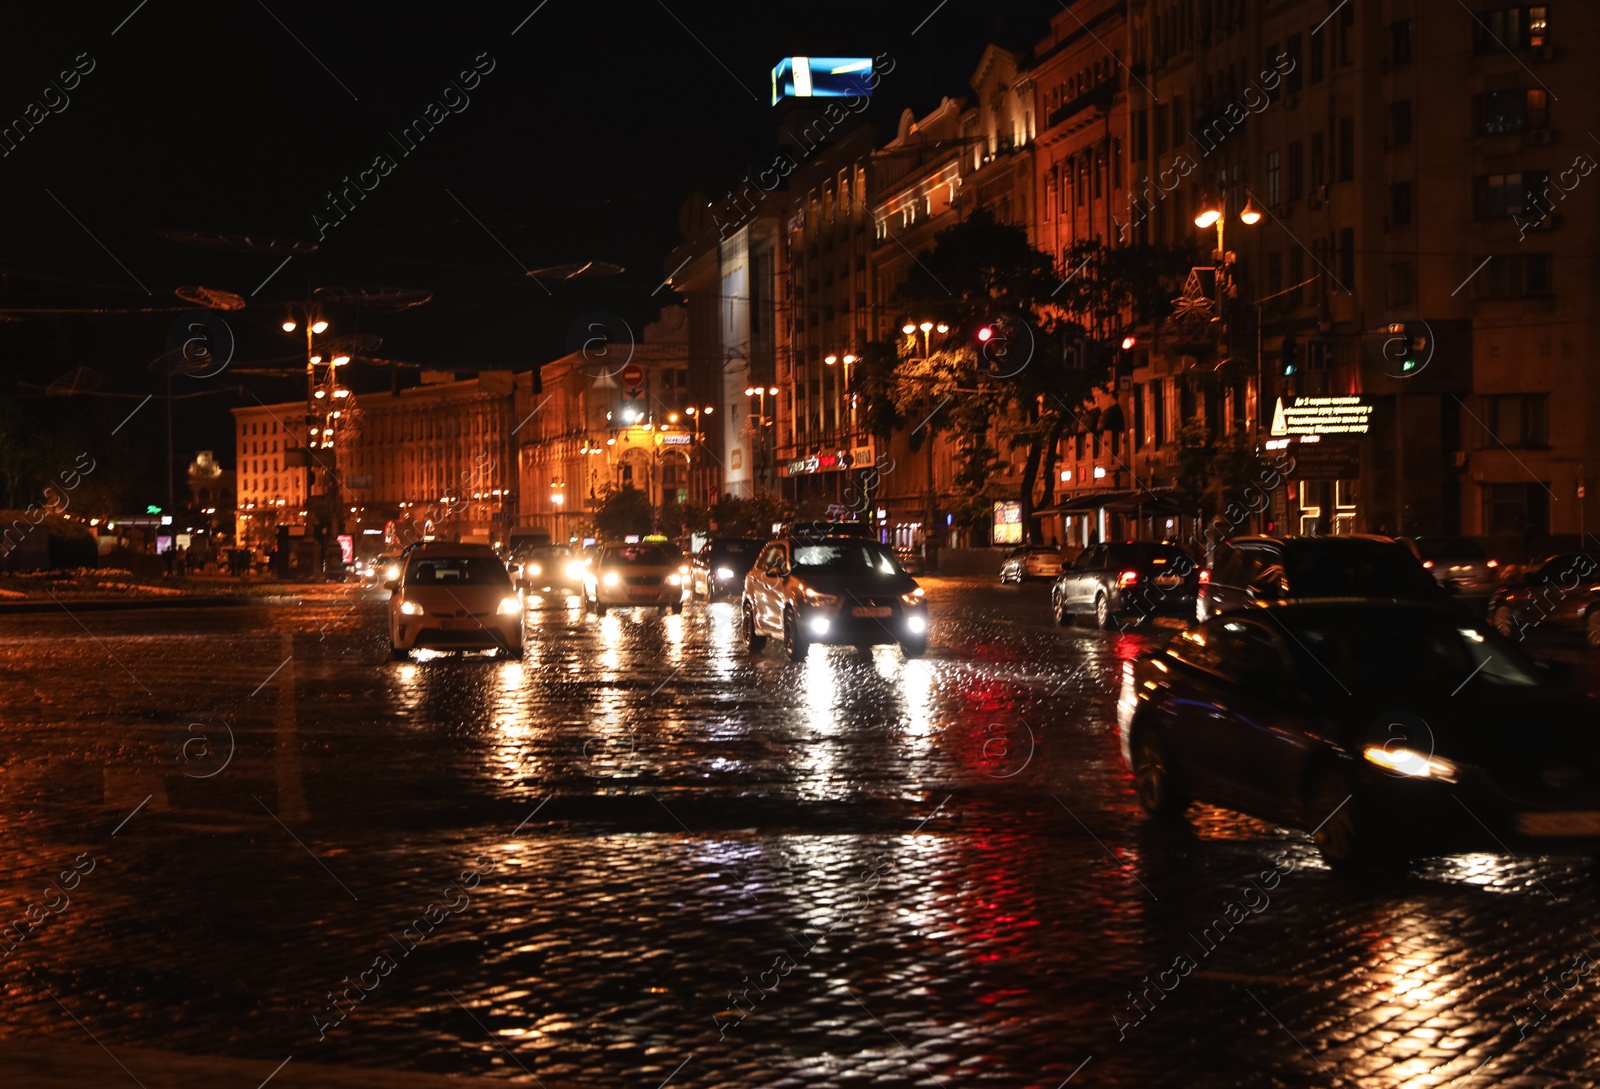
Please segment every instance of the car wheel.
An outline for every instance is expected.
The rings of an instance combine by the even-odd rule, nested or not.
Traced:
[[[791,662],[802,662],[806,657],[811,646],[805,638],[793,609],[785,610],[783,629],[785,650]]]
[[[593,612],[598,617],[606,617],[608,610],[608,605],[601,603],[597,597],[593,603]]]
[[[926,637],[901,640],[900,645],[903,655],[907,658],[920,658],[926,654],[928,643]]]
[[[1516,620],[1515,615],[1509,607],[1503,605],[1496,608],[1491,615],[1491,623],[1498,633],[1508,639],[1514,638],[1516,630]]]
[[[1133,740],[1133,773],[1135,793],[1140,806],[1151,816],[1170,819],[1180,817],[1188,808],[1190,801],[1178,787],[1160,736],[1148,727],[1138,731]]]
[[[1108,598],[1103,592],[1096,596],[1095,607],[1095,616],[1098,627],[1104,630],[1108,630],[1115,626],[1115,619],[1110,609]]]
[[[755,625],[752,606],[747,602],[743,609],[743,626],[746,645],[749,652],[753,654],[760,654],[765,648],[767,641],[767,636],[758,633]]]
[[[1073,615],[1065,609],[1064,598],[1058,593],[1052,591],[1052,609],[1056,622],[1059,626],[1066,627],[1072,625]]]
[[[1306,819],[1317,822],[1311,835],[1324,861],[1335,872],[1352,873],[1370,869],[1381,859],[1373,840],[1371,830],[1362,818],[1362,807],[1351,782],[1343,773],[1329,770],[1319,775],[1312,786]]]
[[[1591,609],[1586,618],[1585,629],[1587,642],[1590,647],[1600,649],[1600,609]]]

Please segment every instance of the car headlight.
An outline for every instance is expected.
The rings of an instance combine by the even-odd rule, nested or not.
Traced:
[[[916,614],[906,617],[906,626],[908,631],[913,634],[923,634],[927,631],[928,623],[926,618],[920,614]]]
[[[605,572],[600,581],[607,586],[617,586],[620,582],[620,577],[615,571]]]
[[[384,575],[385,579],[392,580],[397,580],[400,575],[400,569],[398,565],[391,565],[385,569]]]
[[[519,615],[523,609],[522,603],[517,597],[507,597],[502,599],[498,606],[497,611],[499,615]]]
[[[565,570],[566,576],[570,579],[577,580],[582,578],[586,569],[583,563],[579,561],[571,561],[566,566]]]
[[[1457,766],[1450,761],[1403,747],[1388,748],[1380,745],[1367,745],[1363,751],[1363,756],[1369,763],[1407,777],[1432,778],[1451,783],[1456,782]]]
[[[681,586],[683,577],[680,573],[672,573],[667,576],[667,583],[674,586]]]
[[[804,592],[805,602],[814,607],[831,607],[838,606],[842,600],[839,596],[821,592],[808,588]]]
[[[528,563],[525,568],[525,572],[530,575],[535,576],[542,574],[542,569],[540,565],[536,563]]]
[[[924,591],[920,586],[912,591],[901,595],[902,602],[907,605],[918,605],[923,603],[923,599],[925,595]]]
[[[422,615],[424,611],[420,604],[407,600],[401,603],[399,608],[401,613],[407,615]]]
[[[717,578],[723,580],[728,580],[735,577],[733,570],[725,567],[718,567],[715,573]]]

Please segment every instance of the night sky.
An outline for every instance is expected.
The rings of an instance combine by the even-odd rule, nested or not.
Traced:
[[[382,335],[381,357],[446,369],[529,368],[566,352],[579,315],[611,311],[639,329],[671,295],[650,296],[664,279],[682,200],[696,190],[718,199],[773,147],[770,67],[789,54],[895,57],[868,115],[892,125],[903,107],[925,112],[943,95],[962,95],[986,39],[1031,46],[1061,6],[1048,0],[1007,3],[1004,17],[971,0],[909,4],[818,3],[780,6],[647,0],[611,5],[559,1],[472,5],[131,1],[102,5],[42,5],[9,12],[0,68],[0,125],[33,116],[38,124],[0,158],[5,213],[0,243],[4,307],[163,311],[0,321],[0,376],[44,384],[80,365],[94,370],[104,390],[159,393],[163,380],[150,370],[183,306],[173,289],[192,284],[237,293],[252,305],[225,317],[236,344],[227,374],[180,381],[187,392],[207,381],[246,386],[266,401],[296,397],[295,380],[248,373],[255,364],[303,365],[303,350],[278,330],[286,305],[318,287],[427,289],[431,303],[400,314],[330,307],[337,331]],[[210,445],[231,462],[229,407],[250,400],[237,392],[180,403],[179,456]],[[625,266],[622,276],[539,286],[523,270],[593,260]],[[366,194],[342,217],[328,210],[328,193],[365,172]],[[348,379],[359,388],[387,388],[387,371],[356,366]],[[431,107],[437,127],[414,146],[401,132]],[[319,241],[318,251],[292,256],[263,244]],[[219,237],[223,248],[194,244],[195,234]],[[157,435],[158,412],[134,423]],[[387,174],[372,170],[378,155],[390,156]]]

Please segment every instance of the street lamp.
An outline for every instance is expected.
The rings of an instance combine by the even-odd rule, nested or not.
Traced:
[[[824,363],[829,366],[842,363],[843,367],[843,390],[849,398],[850,413],[849,444],[854,447],[857,428],[857,398],[851,379],[851,367],[858,362],[858,356],[848,352],[842,355],[830,353],[824,358]]]
[[[934,531],[935,520],[937,516],[937,496],[934,473],[934,444],[935,432],[930,428],[925,442],[927,450],[927,468],[926,521],[923,528],[924,559],[932,560],[928,553],[928,543]],[[930,334],[936,331],[943,336],[950,331],[949,324],[925,320],[918,322],[908,320],[901,330],[910,341],[913,352],[920,346],[921,356],[911,355],[910,361],[922,360],[925,364],[931,354]]]
[[[331,422],[343,414],[339,410],[328,412],[317,403],[329,401],[329,392],[335,398],[347,398],[350,392],[334,382],[332,369],[350,363],[349,354],[341,353],[329,360],[328,390],[318,388],[317,367],[324,363],[324,356],[315,349],[315,338],[326,333],[331,326],[313,302],[291,307],[280,327],[284,332],[292,335],[303,328],[305,334],[307,394],[304,445],[306,461],[305,490],[305,523],[308,536],[314,536],[311,498],[315,482],[316,462],[313,449],[332,449],[334,445],[334,429]],[[329,470],[330,483],[335,490],[331,499],[329,528],[336,535],[342,524],[342,507],[337,472]]]

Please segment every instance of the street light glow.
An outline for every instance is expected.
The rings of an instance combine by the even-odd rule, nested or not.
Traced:
[[[317,319],[311,326],[311,330],[313,334],[320,334],[326,331],[328,327],[328,321],[321,319]]]
[[[931,331],[934,327],[934,323],[927,321],[925,321],[920,324],[919,328],[925,333]]]
[[[1263,217],[1262,211],[1254,205],[1253,200],[1249,200],[1240,215],[1241,221],[1247,225],[1254,225],[1260,221]]]
[[[913,335],[917,329],[916,325],[911,323],[907,323],[902,330],[906,335]]]
[[[282,328],[286,333],[291,333],[295,331],[297,327],[297,324],[293,319],[283,321]]]

